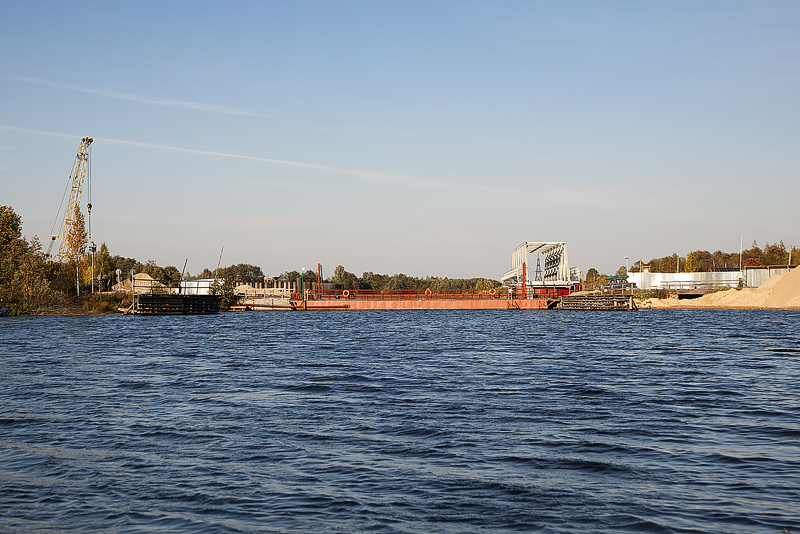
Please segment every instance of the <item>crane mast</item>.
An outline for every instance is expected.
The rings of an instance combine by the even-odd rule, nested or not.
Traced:
[[[48,256],[53,246],[55,240],[61,236],[58,251],[53,260],[57,262],[66,262],[69,258],[69,244],[66,236],[70,236],[70,231],[75,223],[75,213],[79,209],[85,175],[87,170],[89,157],[89,147],[94,140],[90,137],[83,137],[81,141],[76,157],[71,177],[71,187],[69,200],[64,220],[62,224],[60,234],[56,235],[51,234],[51,241],[48,251]],[[91,217],[91,198],[88,206],[89,217]]]

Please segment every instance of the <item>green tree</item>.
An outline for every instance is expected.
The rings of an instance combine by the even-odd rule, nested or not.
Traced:
[[[368,289],[377,290],[384,289],[389,277],[386,275],[376,274],[372,272],[364,272],[360,280],[362,289]]]
[[[181,271],[176,268],[178,267],[172,266],[164,266],[164,272],[165,280],[170,281],[176,281],[180,280],[181,276]]]
[[[289,284],[293,284],[298,282],[301,277],[301,273],[295,270],[291,271],[287,271],[278,276],[278,282],[285,282]],[[305,276],[304,279],[305,282]]]
[[[137,272],[142,272],[147,274],[156,280],[165,280],[164,268],[158,266],[154,260],[148,260],[146,264],[140,268]]]
[[[597,283],[600,277],[600,273],[598,272],[596,268],[591,268],[587,271],[586,278],[586,284],[590,287],[594,287]]]
[[[341,265],[339,265],[334,269],[334,273],[330,279],[331,283],[338,284],[343,284],[343,278],[346,272],[345,268]]]
[[[362,289],[362,284],[360,279],[354,274],[346,271],[342,265],[338,265],[334,270],[334,275],[329,279],[333,283],[339,285],[342,289],[351,290]]]
[[[120,276],[122,280],[129,279],[130,277],[130,271],[141,272],[140,270],[141,264],[134,258],[128,258],[116,255],[112,257],[112,261],[114,268],[114,272],[119,268],[122,272]]]
[[[221,299],[220,304],[220,311],[228,311],[238,300],[235,293],[234,283],[232,279],[223,279],[222,281],[216,280],[211,286],[209,292],[212,295],[220,295]]]
[[[766,242],[763,252],[763,258],[762,260],[765,265],[786,265],[788,262],[788,253],[784,244],[783,241],[781,241],[772,245]]]
[[[188,274],[183,277],[188,280],[209,279],[214,279],[214,274],[209,268],[204,268],[199,274],[192,276],[188,275]]]
[[[360,289],[361,285],[360,281],[356,275],[349,272],[345,272],[341,279],[341,283],[342,289],[353,290]]]
[[[104,241],[99,248],[95,260],[96,273],[103,275],[110,275],[115,274],[116,268],[107,246]]]
[[[220,271],[219,277],[229,279],[233,282],[252,284],[264,281],[264,275],[261,268],[254,265],[241,263],[229,266],[222,269]]]
[[[60,294],[51,287],[50,278],[59,273],[62,267],[60,264],[48,264],[36,237],[30,243],[22,236],[22,220],[10,206],[0,206],[0,307],[10,307],[14,316],[32,309],[50,306]]]
[[[18,216],[10,206],[0,206],[0,283],[4,287],[10,282],[29,246],[27,242],[22,235],[22,221],[20,216]]]

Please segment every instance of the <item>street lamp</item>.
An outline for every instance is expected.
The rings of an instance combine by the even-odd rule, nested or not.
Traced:
[[[301,268],[301,281],[300,292],[302,296],[303,300],[305,300],[304,283],[304,279],[303,279],[305,268]]]
[[[92,279],[91,284],[91,293],[94,294],[95,282],[95,264],[96,244],[92,241],[89,249],[91,253],[91,275]]]

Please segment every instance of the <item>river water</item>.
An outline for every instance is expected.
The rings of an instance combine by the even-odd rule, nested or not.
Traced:
[[[633,312],[245,312],[196,317],[40,317],[0,319],[0,532],[413,532],[436,533],[487,532],[800,532],[800,311],[637,311]]]

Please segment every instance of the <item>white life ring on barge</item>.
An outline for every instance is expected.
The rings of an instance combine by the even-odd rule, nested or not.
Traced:
[[[489,290],[489,293],[491,296],[495,296],[497,292],[495,292],[497,291],[493,288]]]
[[[428,296],[430,296],[432,293],[431,289],[429,288],[428,287],[425,291],[425,295]]]
[[[344,298],[348,298],[350,294],[349,290],[344,290],[342,294]]]

